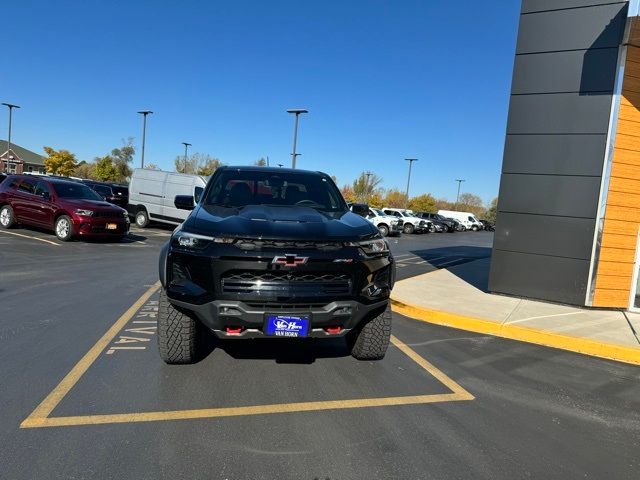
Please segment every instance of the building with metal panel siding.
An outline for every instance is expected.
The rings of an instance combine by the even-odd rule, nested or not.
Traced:
[[[640,302],[636,301],[639,263],[638,242],[640,227],[640,36],[639,1],[573,0],[523,0],[516,52],[500,188],[497,222],[489,283],[490,291],[572,304],[598,307],[635,308]]]

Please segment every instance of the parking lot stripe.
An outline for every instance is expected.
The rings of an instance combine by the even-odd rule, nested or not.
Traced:
[[[98,357],[102,351],[106,348],[119,332],[131,319],[144,304],[160,287],[160,283],[156,282],[130,307],[120,317],[72,369],[54,389],[23,422],[23,425],[48,417],[58,404],[68,393]]]
[[[276,404],[240,407],[229,407],[205,409],[148,412],[138,413],[77,416],[28,419],[23,422],[20,428],[52,427],[145,422],[179,420],[213,418],[288,413],[379,407],[409,405],[471,400],[468,396],[461,393],[448,393],[410,396],[326,401]]]
[[[21,237],[30,239],[35,240],[53,245],[59,246],[61,245],[57,243],[49,240],[43,239],[37,237],[21,234],[15,232],[11,232],[4,230],[0,230],[1,233],[4,233]]]
[[[396,337],[391,336],[391,342],[413,361],[448,388],[452,393],[356,399],[259,405],[240,407],[228,407],[200,409],[142,412],[56,417],[49,417],[52,411],[68,393],[109,343],[147,300],[159,287],[158,283],[147,291],[132,307],[128,309],[33,412],[21,423],[20,428],[34,428],[144,422],[197,419],[302,412],[424,404],[440,402],[465,401],[473,400],[474,396]]]

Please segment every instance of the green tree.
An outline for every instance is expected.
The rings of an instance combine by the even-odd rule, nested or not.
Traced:
[[[160,169],[156,164],[150,163],[144,166],[146,167],[143,168],[150,170],[160,170]]]
[[[205,176],[212,175],[217,168],[223,165],[219,159],[208,154],[194,153],[185,160],[185,156],[177,156],[174,161],[174,164],[177,172],[181,173],[194,174]]]
[[[349,185],[344,185],[341,189],[341,193],[346,202],[352,203],[356,202],[356,197],[352,187]]]
[[[113,161],[112,157],[109,155],[103,157],[96,160],[95,167],[95,175],[96,179],[103,181],[119,181],[119,177],[120,175],[116,166]]]
[[[490,222],[495,224],[497,215],[497,210],[498,198],[494,198],[491,202],[489,207],[486,211],[484,216],[486,220]]]
[[[217,158],[211,156],[207,154],[208,155],[201,155],[197,162],[198,166],[197,169],[197,174],[204,176],[209,176],[213,174],[217,168],[223,165],[221,161]]]
[[[266,160],[265,158],[261,158],[257,160],[254,163],[255,166],[266,166],[267,164]]]
[[[83,160],[83,161],[79,162],[76,167],[73,174],[74,176],[86,179],[95,179],[95,164],[87,162]]]
[[[47,155],[44,159],[45,168],[47,172],[56,175],[70,176],[74,173],[77,163],[76,159],[74,154],[67,150],[62,149],[57,151],[50,147],[45,146],[44,149]]]
[[[379,186],[383,180],[375,174],[370,172],[362,172],[358,178],[353,183],[352,188],[355,195],[359,202],[366,203],[372,195],[380,190]]]
[[[112,159],[112,162],[115,167],[118,174],[117,181],[125,181],[131,177],[132,171],[129,165],[132,163],[135,153],[135,149],[133,145],[133,138],[129,137],[125,142],[123,139],[123,146],[120,148],[116,148],[112,150],[110,155]]]
[[[391,189],[386,192],[384,199],[384,206],[392,208],[405,208],[407,204],[407,198],[406,194],[398,189]]]
[[[411,198],[407,207],[415,212],[425,212],[434,213],[437,211],[436,206],[436,200],[432,195],[428,194],[424,194]]]
[[[485,208],[484,203],[481,198],[477,195],[469,193],[462,193],[459,197],[457,204],[457,210],[462,211],[466,211],[470,212],[479,217],[484,215],[486,209]]]

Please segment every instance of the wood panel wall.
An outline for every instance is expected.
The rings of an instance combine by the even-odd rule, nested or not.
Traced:
[[[629,45],[627,50],[621,100],[617,124],[612,166],[606,205],[602,240],[597,269],[593,307],[628,307],[631,289],[638,234],[640,227],[640,47]],[[639,32],[634,24],[633,32],[640,38]]]

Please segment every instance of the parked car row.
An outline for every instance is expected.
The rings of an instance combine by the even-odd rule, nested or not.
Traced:
[[[483,230],[494,231],[494,225],[485,220],[478,220],[472,213],[464,212],[446,211],[442,210],[437,213],[423,212],[414,212],[408,209],[392,208],[374,208],[364,204],[348,204],[352,211],[361,215],[377,226],[383,236],[419,233],[429,233],[458,232],[468,230],[476,231]],[[446,217],[443,213],[450,214]]]
[[[186,219],[189,211],[177,208],[174,198],[182,196],[192,197],[197,204],[207,184],[207,179],[202,176],[135,168],[129,186],[119,184],[74,178],[31,174],[11,175],[0,174],[0,227],[8,228],[17,223],[22,223],[52,229],[61,240],[68,240],[75,236],[85,237],[94,236],[122,237],[129,232],[129,217],[133,218],[138,227],[145,228],[153,221],[177,226]],[[485,220],[478,220],[472,213],[441,210],[437,213],[421,212],[398,208],[375,208],[362,204],[349,204],[351,210],[366,218],[377,227],[383,236],[407,234],[454,232],[468,230],[494,230],[493,225]],[[296,192],[302,199],[304,192]],[[296,193],[288,193],[294,198]]]
[[[130,223],[126,210],[107,201],[92,189],[80,182],[53,177],[29,175],[10,175],[0,185],[0,227],[6,229],[10,228],[19,223],[52,230],[60,240],[67,241],[75,237],[106,237],[120,239],[128,234]]]

